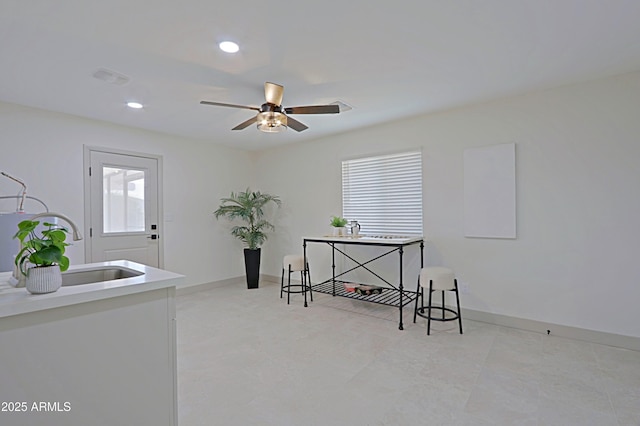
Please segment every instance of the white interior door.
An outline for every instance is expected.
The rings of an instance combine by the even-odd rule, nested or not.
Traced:
[[[89,194],[90,204],[87,257],[90,262],[95,262],[125,259],[155,267],[161,267],[161,254],[159,212],[159,158],[99,151],[89,149]]]

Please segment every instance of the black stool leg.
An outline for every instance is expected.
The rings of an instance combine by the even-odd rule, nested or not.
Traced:
[[[308,281],[308,286],[310,294],[310,299],[312,303],[313,301],[313,295],[311,279],[310,272],[309,264],[307,262],[306,265],[306,269]]]
[[[306,271],[305,270],[301,271],[300,270],[301,276],[301,289],[304,294],[304,307],[308,307],[307,300],[307,292],[306,275]]]
[[[458,287],[457,283],[457,279],[454,279],[455,292],[456,296],[458,315],[460,334],[463,334],[462,326],[461,311],[459,297]]]
[[[444,321],[446,317],[445,316],[445,291],[441,291],[442,295],[442,320]]]
[[[291,285],[291,265],[289,265],[288,268],[288,291],[287,300],[287,304],[290,304]]]
[[[281,281],[280,297],[282,300],[283,295],[284,285],[284,276],[285,270],[284,272],[284,267],[282,268]]]
[[[432,313],[431,309],[432,305],[432,295],[433,291],[432,287],[434,281],[430,280],[429,285],[429,292],[428,309],[427,330],[427,334],[430,335],[430,326]]]
[[[418,306],[418,301],[420,298],[421,292],[422,294],[420,287],[420,277],[418,277],[416,291],[416,299],[414,309],[413,323],[416,323],[417,314]]]

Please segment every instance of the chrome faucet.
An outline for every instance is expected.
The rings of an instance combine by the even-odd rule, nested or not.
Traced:
[[[70,219],[66,216],[58,213],[52,212],[44,212],[35,215],[25,220],[36,220],[40,218],[53,217],[61,219],[67,222],[71,226],[72,230],[72,237],[74,241],[82,240],[82,236],[76,224]],[[25,287],[25,283],[26,279],[25,275],[21,272],[19,267],[16,265],[14,268],[13,274],[9,280],[9,284],[15,287]],[[22,250],[23,247],[21,243],[20,245],[18,253]]]

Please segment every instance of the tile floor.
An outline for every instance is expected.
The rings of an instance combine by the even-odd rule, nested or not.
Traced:
[[[265,282],[259,289],[246,290],[242,284],[230,285],[181,296],[177,298],[179,426],[257,425],[489,425],[640,425],[640,352],[463,320],[465,335],[458,335],[455,323],[436,323],[431,336],[427,336],[425,319],[412,324],[412,310],[405,308],[405,331],[398,331],[398,309],[316,293],[308,308],[303,308],[301,296],[297,295],[289,306],[279,298],[279,284]]]

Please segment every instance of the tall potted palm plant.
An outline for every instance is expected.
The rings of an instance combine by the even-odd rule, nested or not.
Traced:
[[[214,214],[217,219],[224,217],[230,220],[240,219],[245,224],[233,226],[231,230],[231,234],[242,241],[246,246],[244,250],[246,279],[248,288],[258,288],[261,251],[261,246],[267,239],[267,231],[275,229],[273,225],[264,219],[264,207],[272,202],[279,207],[282,203],[278,196],[251,190],[247,187],[246,191],[236,193],[232,192],[230,196],[221,199],[221,204]]]

